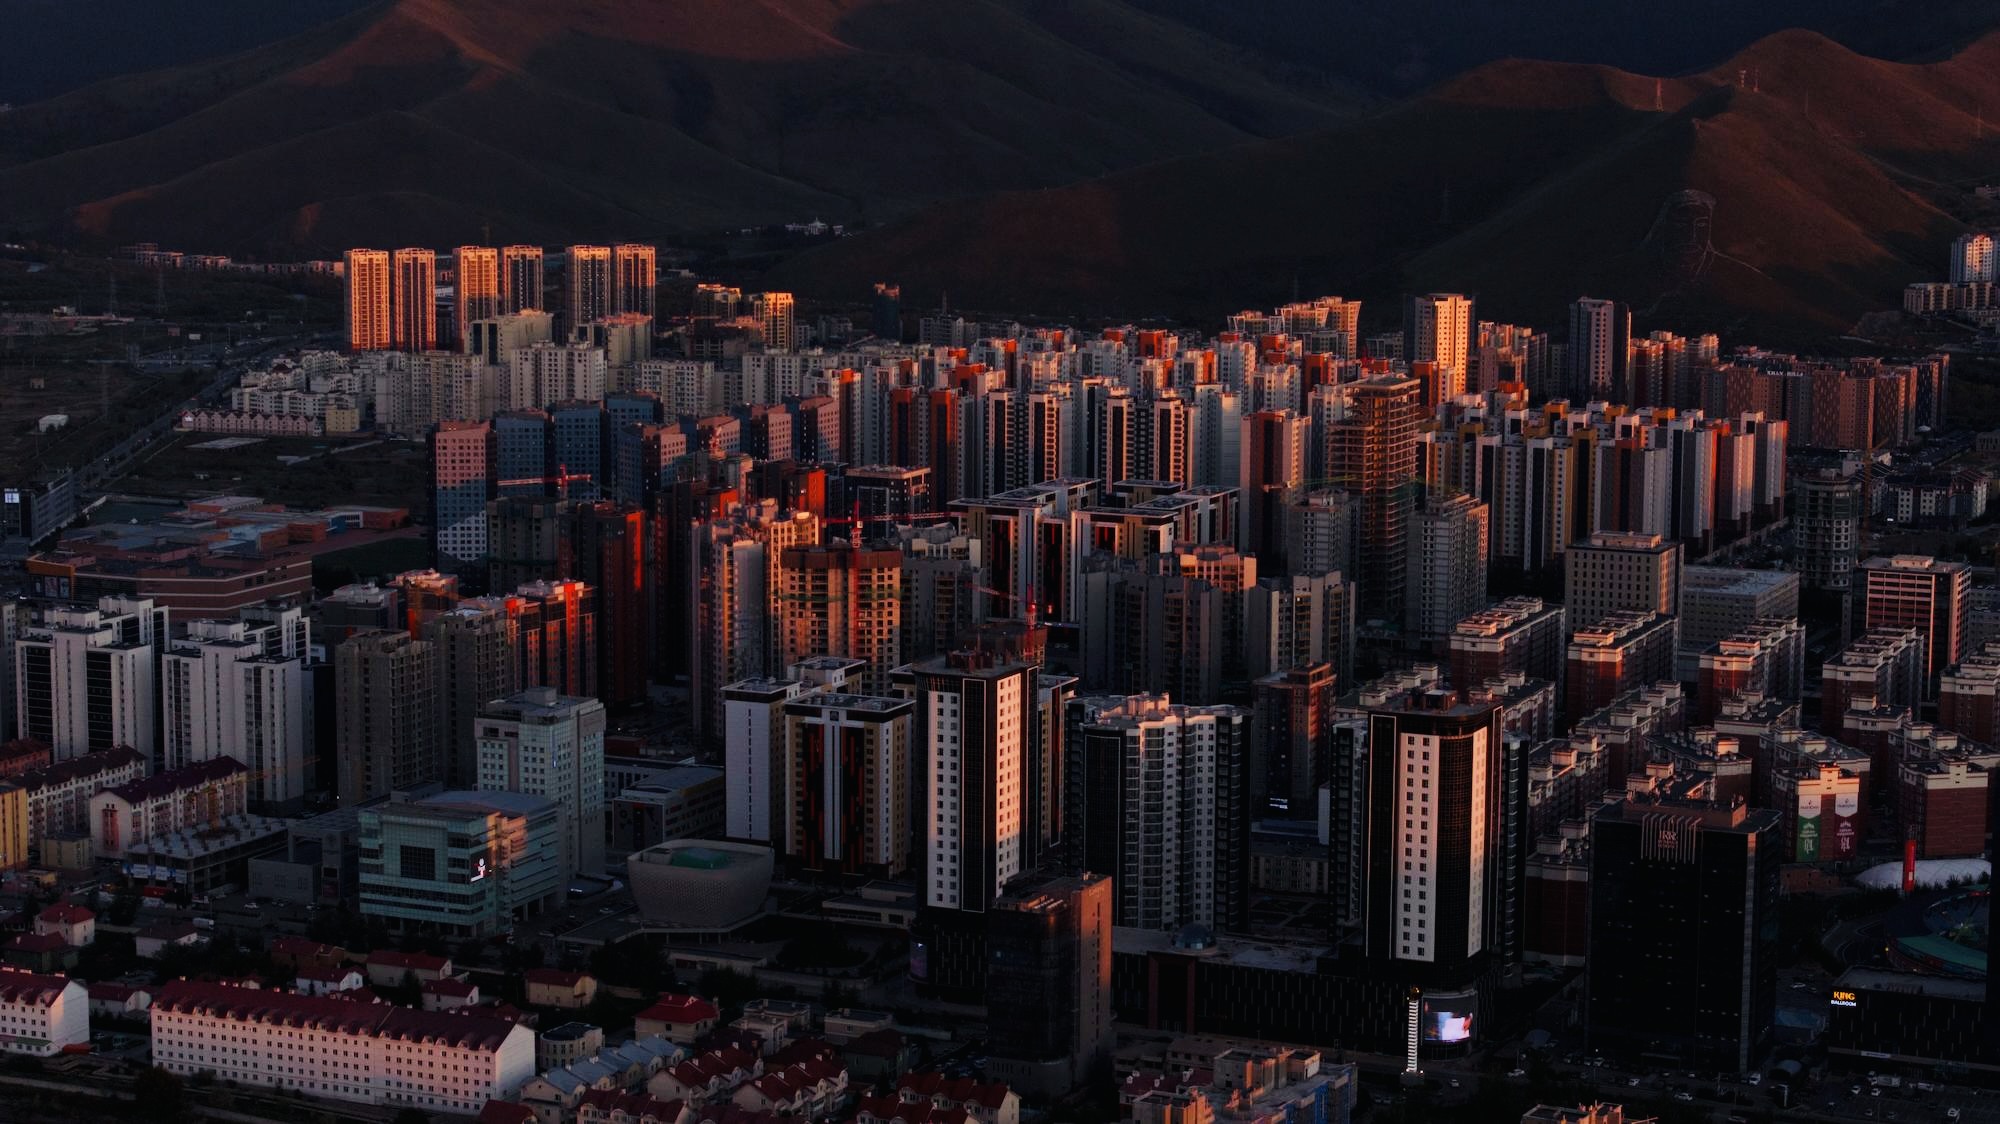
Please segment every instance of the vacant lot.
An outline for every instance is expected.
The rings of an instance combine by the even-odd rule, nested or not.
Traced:
[[[211,376],[200,372],[135,373],[121,365],[45,364],[29,365],[10,363],[0,354],[0,477],[17,478],[43,468],[56,469],[74,466],[90,460],[135,429],[194,394]],[[67,425],[47,433],[37,433],[38,420],[52,414],[68,415]]]
[[[247,494],[302,510],[349,502],[408,508],[414,518],[425,516],[428,455],[422,444],[364,439],[318,438],[269,438],[227,449],[194,448],[218,439],[214,434],[175,434],[150,456],[143,457],[126,476],[108,485],[108,491],[183,499],[226,494]]]

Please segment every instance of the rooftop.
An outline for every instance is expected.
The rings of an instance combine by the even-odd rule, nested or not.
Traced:
[[[479,1014],[476,1010],[427,1012],[384,1003],[359,1003],[346,999],[240,987],[228,984],[183,980],[166,984],[155,998],[154,1011],[205,1014],[239,1022],[304,1028],[493,1052],[517,1029],[517,1024]]]

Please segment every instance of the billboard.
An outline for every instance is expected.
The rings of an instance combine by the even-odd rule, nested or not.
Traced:
[[[1822,808],[1822,798],[1817,792],[1801,792],[1798,797],[1795,861],[1811,862],[1819,860],[1820,842],[1820,815]]]
[[[1422,1000],[1421,1033],[1425,1043],[1439,1045],[1460,1045],[1469,1043],[1473,1039],[1477,997],[1475,993],[1425,995]]]

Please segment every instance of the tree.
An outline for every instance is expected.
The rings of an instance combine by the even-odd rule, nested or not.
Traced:
[[[185,1110],[187,1101],[184,1082],[177,1076],[159,1067],[151,1067],[140,1073],[133,1081],[134,1104],[142,1108],[144,1115],[157,1119],[172,1118]]]
[[[392,1120],[392,1124],[430,1124],[430,1118],[428,1114],[414,1107],[405,1107],[396,1113]]]

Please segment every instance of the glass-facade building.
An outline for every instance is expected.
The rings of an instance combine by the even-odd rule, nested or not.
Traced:
[[[563,821],[558,807],[550,800],[518,793],[456,790],[412,803],[393,803],[361,812],[359,893],[362,915],[382,919],[391,929],[420,929],[452,936],[486,936],[505,930],[515,918],[538,913],[559,903],[567,879],[561,863]]]

